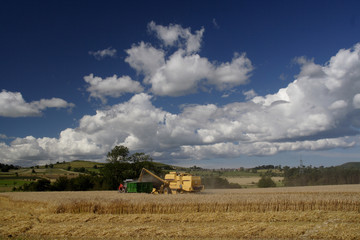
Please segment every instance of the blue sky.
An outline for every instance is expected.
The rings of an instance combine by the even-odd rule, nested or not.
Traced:
[[[306,165],[329,166],[351,161],[359,161],[360,73],[360,3],[353,1],[134,1],[127,3],[115,1],[2,1],[0,11],[0,77],[1,81],[0,104],[0,162],[26,166],[78,159],[104,161],[107,152],[116,145],[126,145],[133,151],[146,152],[158,161],[186,166],[195,165],[206,167],[248,167],[266,164],[297,166],[301,157]]]

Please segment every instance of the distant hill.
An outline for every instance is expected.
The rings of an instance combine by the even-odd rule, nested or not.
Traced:
[[[349,169],[351,168],[352,169],[360,169],[360,162],[347,162],[349,163],[345,163],[339,166],[343,168]]]
[[[53,167],[56,168],[61,168],[65,169],[66,167],[70,166],[73,168],[78,168],[82,167],[87,168],[92,168],[96,165],[98,167],[102,167],[105,163],[94,162],[90,161],[79,160],[75,160],[71,162],[60,162],[53,164]]]

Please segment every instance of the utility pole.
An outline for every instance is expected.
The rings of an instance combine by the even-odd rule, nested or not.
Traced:
[[[304,173],[304,167],[302,157],[300,154],[300,169],[299,173],[302,174]]]

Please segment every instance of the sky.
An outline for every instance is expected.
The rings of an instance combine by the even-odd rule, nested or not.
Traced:
[[[279,1],[55,1],[5,1],[0,2],[0,162],[24,166],[42,165],[59,161],[84,160],[104,162],[107,154],[115,145],[125,145],[132,152],[143,152],[150,155],[155,161],[182,166],[199,166],[209,168],[233,168],[266,165],[298,166],[301,159],[306,166],[333,166],[360,160],[359,132],[360,124],[360,1]]]

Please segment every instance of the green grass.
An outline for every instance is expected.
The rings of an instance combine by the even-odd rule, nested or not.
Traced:
[[[104,163],[91,162],[89,161],[76,160],[71,162],[60,163],[54,164],[54,168],[61,168],[65,169],[69,166],[71,166],[73,168],[78,168],[83,167],[87,169],[89,168],[93,168],[96,164],[97,167],[103,167]]]
[[[7,186],[21,186],[25,183],[28,183],[29,181],[17,179],[0,179],[0,187]]]
[[[17,179],[12,179],[8,178],[10,179],[0,179],[0,192],[5,192],[12,191],[13,187],[19,187],[25,184],[31,182],[28,180],[29,181]]]
[[[26,183],[29,183],[34,180],[44,178],[54,181],[61,176],[70,177],[78,176],[81,173],[73,171],[76,168],[84,168],[90,172],[99,172],[100,168],[103,167],[104,163],[100,163],[85,161],[74,161],[72,162],[65,162],[52,164],[52,168],[48,163],[47,167],[43,166],[37,166],[30,168],[23,168],[15,170],[11,170],[8,172],[0,172],[0,191],[12,191],[13,187],[19,187]],[[71,167],[69,172],[68,169],[69,165]],[[96,164],[97,168],[93,168]]]

